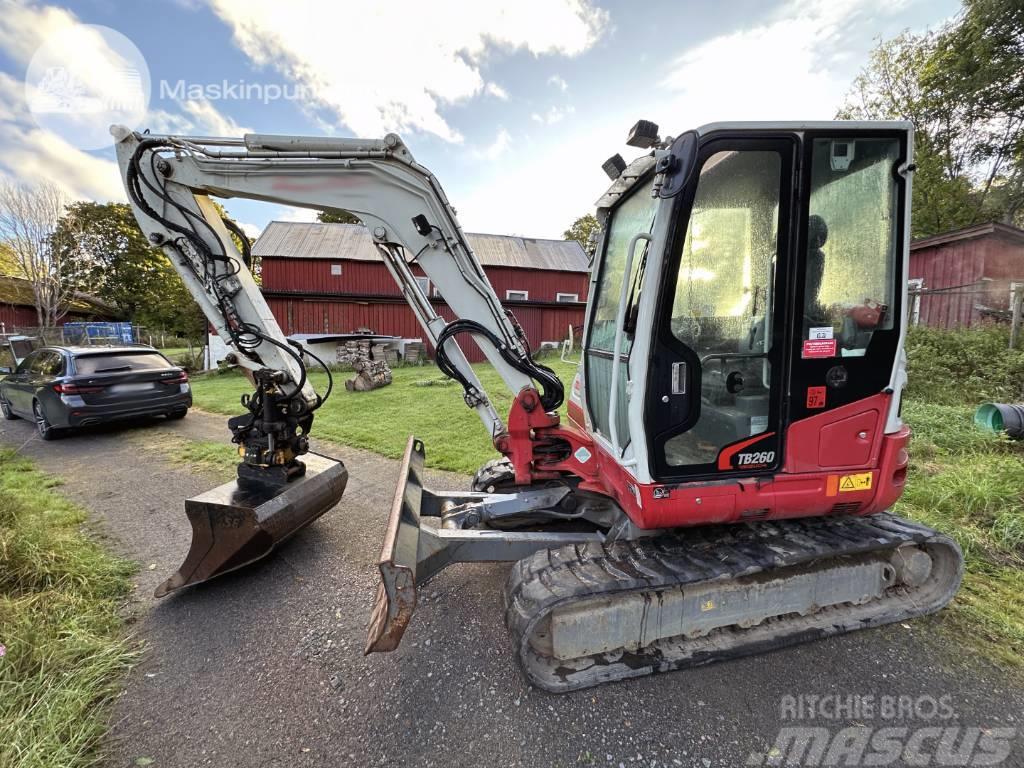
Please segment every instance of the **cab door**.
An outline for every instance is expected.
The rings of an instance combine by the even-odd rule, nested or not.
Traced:
[[[639,302],[651,234],[660,200],[652,195],[653,173],[640,179],[611,210],[602,246],[584,349],[586,404],[594,432],[610,444],[617,458],[622,458],[632,441],[627,414],[630,395],[632,354],[634,337],[631,329]]]
[[[695,171],[687,188],[681,192],[674,211],[674,233],[667,246],[655,324],[645,409],[652,471],[659,480],[718,477],[732,473],[754,474],[776,470],[782,458],[782,425],[787,363],[786,331],[791,294],[789,259],[797,145],[795,138],[784,136],[773,138],[724,138],[705,140],[697,155]]]

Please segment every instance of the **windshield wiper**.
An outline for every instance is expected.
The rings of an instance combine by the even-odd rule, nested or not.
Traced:
[[[101,368],[95,369],[95,373],[120,372],[133,370],[129,364],[124,366],[115,367],[107,368]]]

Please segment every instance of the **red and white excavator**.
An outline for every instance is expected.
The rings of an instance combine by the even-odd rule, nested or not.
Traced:
[[[329,394],[314,392],[305,369],[311,354],[289,343],[274,319],[210,197],[245,198],[321,210],[353,212],[363,222],[435,350],[438,367],[462,386],[464,402],[478,413],[500,456],[480,469],[469,492],[438,492],[423,487],[424,446],[410,437],[379,565],[381,582],[370,625],[367,652],[394,650],[412,619],[418,587],[451,563],[513,561],[504,594],[505,618],[521,666],[532,684],[556,692],[691,666],[931,613],[949,603],[962,580],[962,554],[950,538],[889,513],[907,478],[909,429],[901,422],[913,128],[902,122],[719,123],[663,138],[654,123],[639,121],[627,141],[644,152],[627,165],[618,154],[603,165],[613,182],[597,204],[602,230],[593,265],[581,364],[562,420],[563,386],[553,371],[534,359],[522,328],[496,297],[438,181],[393,133],[379,140],[248,134],[243,139],[144,135],[114,126],[117,156],[134,213],[151,242],[162,247],[256,388],[229,424],[242,459],[236,482],[185,502],[194,536],[186,561],[157,594],[211,578],[255,560],[340,500],[348,475],[341,462],[308,452],[313,415]],[[499,415],[459,346],[460,337],[477,343],[515,398],[508,416]],[[413,277],[417,263],[457,316],[450,324],[437,314]]]

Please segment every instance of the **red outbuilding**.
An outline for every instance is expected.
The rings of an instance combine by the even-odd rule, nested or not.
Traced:
[[[35,329],[39,324],[35,306],[32,283],[26,279],[7,275],[0,275],[0,334],[14,334]],[[118,316],[116,310],[95,297],[82,293],[76,293],[71,300],[67,312],[57,324],[62,325],[67,322],[76,322],[92,320],[109,320]]]
[[[375,334],[426,339],[363,225],[273,221],[253,245],[253,255],[261,259],[262,291],[285,334],[344,334],[367,328]],[[557,343],[582,329],[589,281],[589,260],[579,242],[469,233],[467,238],[503,305],[514,313],[536,351],[545,341]],[[412,267],[439,314],[452,321],[452,311],[416,264]],[[463,345],[471,362],[484,359],[475,345]]]
[[[986,319],[1005,318],[1010,310],[1014,290],[1024,290],[1024,230],[997,223],[990,223],[949,232],[915,241],[911,245],[909,280],[911,322],[942,328],[971,327]]]

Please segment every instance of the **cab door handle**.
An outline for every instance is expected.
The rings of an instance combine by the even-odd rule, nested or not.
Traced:
[[[671,373],[671,394],[675,395],[686,394],[687,363],[683,362],[676,362],[672,364]]]

